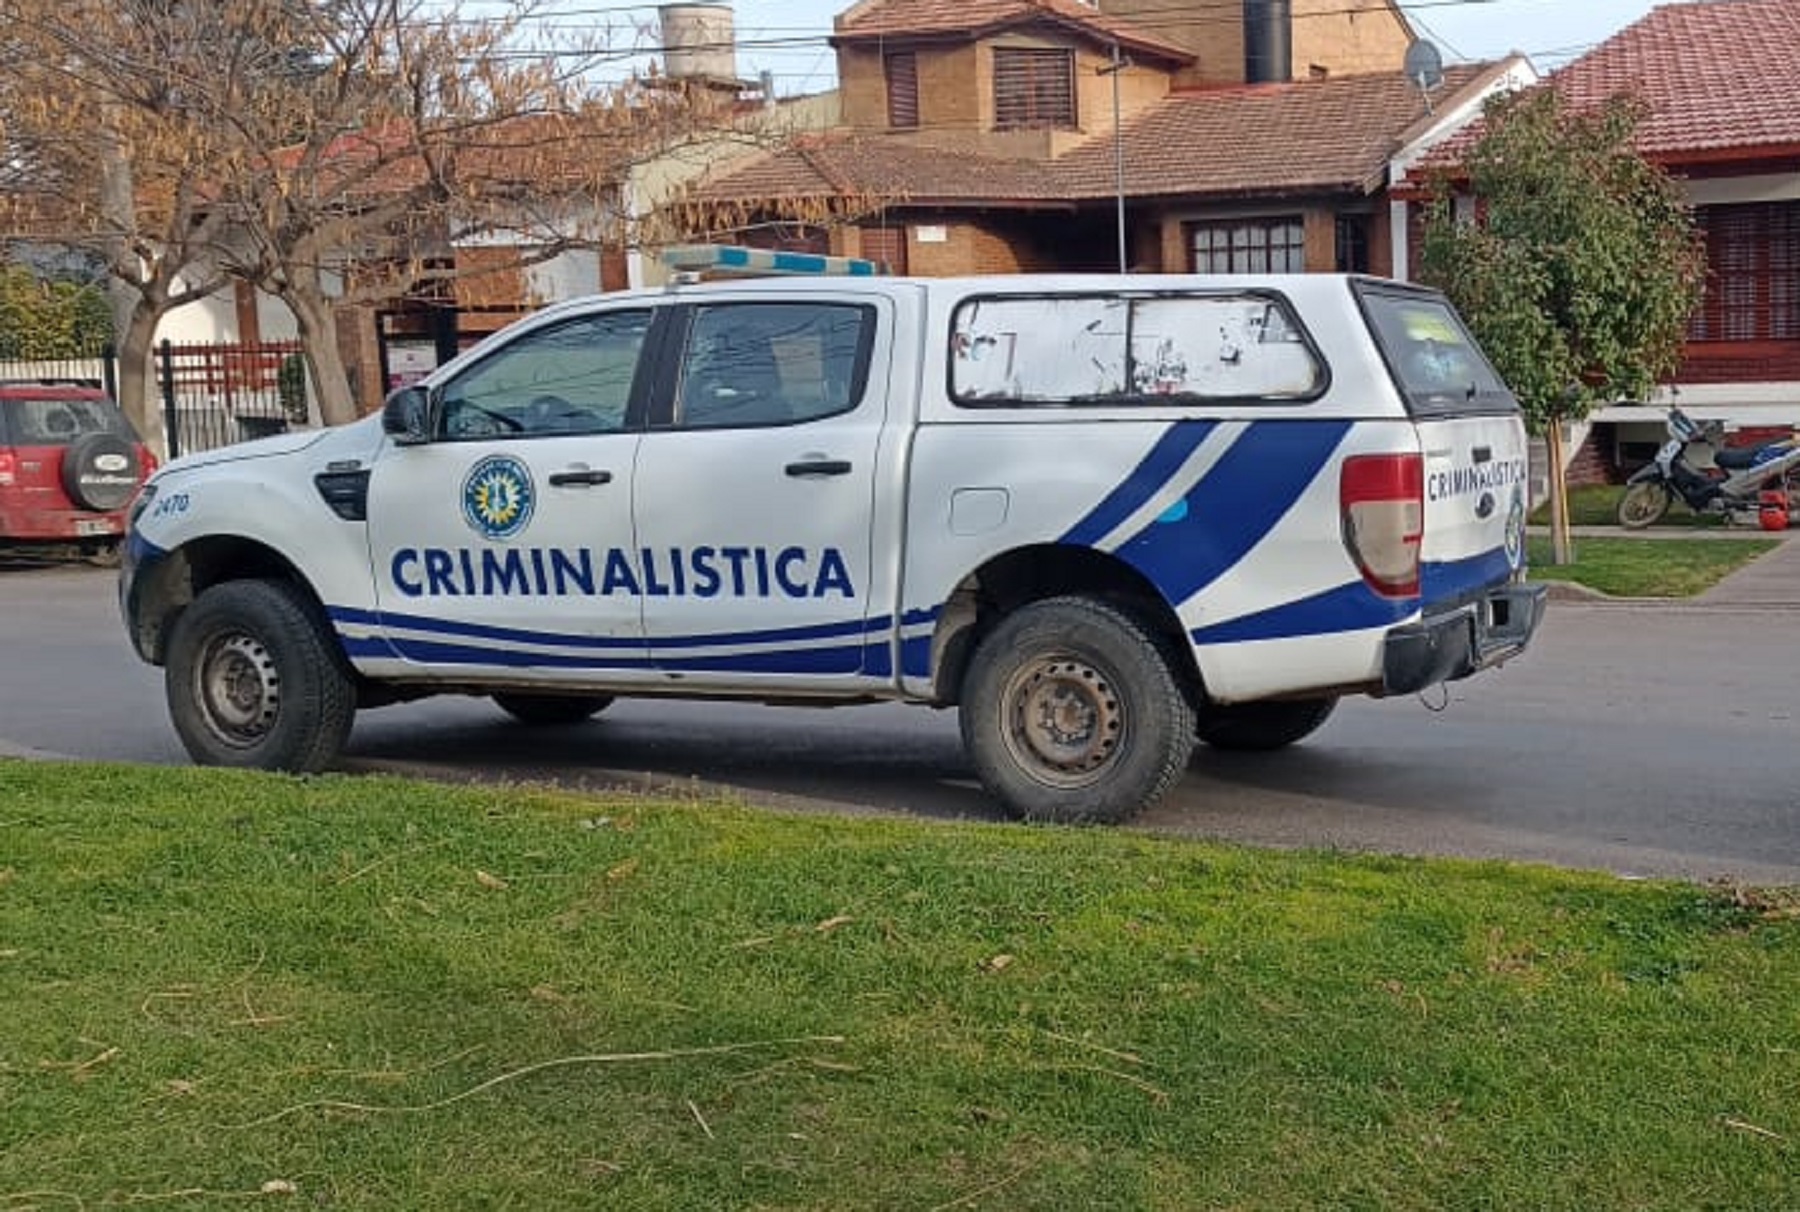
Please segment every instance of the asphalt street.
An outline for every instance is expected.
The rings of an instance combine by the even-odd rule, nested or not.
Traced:
[[[1800,543],[1752,565],[1740,588],[1688,605],[1555,601],[1533,650],[1502,670],[1417,699],[1349,701],[1313,739],[1282,754],[1235,755],[1199,750],[1185,781],[1138,824],[1158,832],[1275,845],[1526,860],[1640,875],[1800,885],[1800,723],[1793,667],[1800,641]],[[459,780],[546,780],[577,788],[730,786],[751,800],[811,811],[895,811],[936,818],[1000,819],[963,759],[953,714],[895,705],[822,710],[709,703],[626,701],[584,726],[534,731],[515,724],[484,700],[454,697],[365,712],[358,720],[346,765],[353,770],[394,770]],[[160,672],[135,659],[118,618],[112,574],[89,568],[0,568],[0,752],[167,764],[187,761],[164,711]]]

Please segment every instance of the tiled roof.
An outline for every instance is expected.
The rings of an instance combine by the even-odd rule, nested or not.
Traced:
[[[834,133],[807,137],[780,151],[766,154],[693,191],[695,201],[769,200],[835,196],[860,193],[927,201],[1055,201],[1061,193],[1046,163],[984,156],[954,145],[925,145],[898,138]]]
[[[867,0],[836,17],[833,43],[874,39],[928,38],[953,35],[959,39],[975,39],[998,31],[1038,21],[1047,21],[1086,33],[1100,42],[1118,41],[1125,48],[1180,64],[1193,60],[1194,53],[1125,20],[1102,13],[1079,0]]]
[[[1428,114],[1425,98],[1402,73],[1177,93],[1124,124],[1126,193],[1135,197],[1369,190],[1379,182],[1408,129]],[[699,202],[749,202],[862,193],[897,198],[916,205],[937,202],[988,202],[1016,205],[1070,203],[1115,195],[1115,141],[1101,133],[1053,162],[1004,159],[978,154],[976,142],[841,133],[816,137],[750,162],[700,187],[693,197]],[[1480,64],[1449,67],[1433,102],[1440,105],[1495,69]]]
[[[1800,0],[1717,0],[1661,6],[1552,76],[1551,83],[1569,102],[1594,105],[1619,92],[1635,91],[1649,103],[1651,113],[1639,131],[1639,150],[1652,158],[1678,160],[1686,156],[1736,149],[1800,144]]]
[[[1426,98],[1404,74],[1395,72],[1275,85],[1262,85],[1174,94],[1143,115],[1127,121],[1124,128],[1126,193],[1133,196],[1191,195],[1367,189],[1380,181],[1406,130],[1428,115]],[[1054,166],[1058,179],[1072,197],[1110,196],[1116,189],[1113,139],[1102,135],[1061,158]],[[1486,65],[1456,65],[1445,69],[1443,86],[1433,95],[1438,105],[1490,70]]]

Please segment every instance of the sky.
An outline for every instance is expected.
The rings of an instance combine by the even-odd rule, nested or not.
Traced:
[[[1621,30],[1654,7],[1654,0],[1401,0],[1418,34],[1436,43],[1446,62],[1496,59],[1516,49],[1529,55],[1540,71],[1550,71]],[[755,80],[764,69],[773,73],[776,94],[786,96],[827,90],[835,86],[835,59],[826,41],[834,15],[848,8],[854,0],[734,0],[740,76]],[[633,5],[622,0],[538,0],[544,24],[610,25],[611,45],[649,47],[658,44],[656,4]],[[1229,0],[1189,0],[1201,4],[1225,4]],[[478,12],[480,0],[464,6]]]

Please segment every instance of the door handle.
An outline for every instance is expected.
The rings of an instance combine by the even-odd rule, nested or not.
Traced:
[[[785,472],[788,476],[796,477],[813,476],[839,476],[849,474],[854,468],[849,460],[833,459],[804,459],[786,465]]]
[[[602,485],[612,482],[612,472],[603,470],[578,469],[551,473],[547,479],[552,486],[585,486]]]

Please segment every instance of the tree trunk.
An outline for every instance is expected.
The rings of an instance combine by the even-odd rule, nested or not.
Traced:
[[[97,133],[97,159],[99,174],[99,208],[106,232],[104,248],[108,271],[107,286],[114,340],[120,354],[119,402],[127,417],[147,440],[161,432],[160,423],[146,408],[144,387],[149,344],[156,322],[151,318],[151,333],[145,333],[135,356],[129,356],[126,351],[143,299],[141,269],[129,238],[135,227],[134,179],[131,164],[115,123],[119,102],[111,97],[102,100],[100,128]]]
[[[360,414],[349,384],[348,375],[338,343],[335,319],[329,302],[317,283],[290,285],[280,295],[295,316],[316,396],[320,419],[324,425],[340,425],[356,420]]]
[[[1552,565],[1566,565],[1573,562],[1574,554],[1568,516],[1567,483],[1563,452],[1562,417],[1552,417],[1546,429],[1546,442],[1550,499]]]
[[[168,435],[164,433],[160,393],[154,389],[157,379],[152,369],[153,339],[161,312],[140,294],[130,310],[117,338],[119,404],[125,415],[140,435],[155,448],[160,457],[167,457]]]

